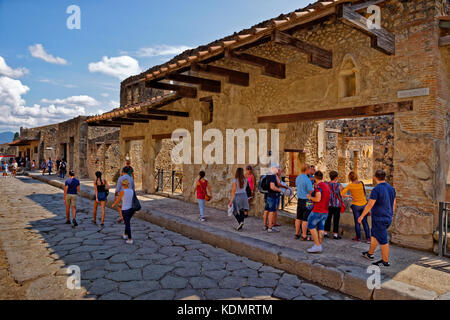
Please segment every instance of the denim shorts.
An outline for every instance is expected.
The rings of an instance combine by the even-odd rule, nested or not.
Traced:
[[[380,245],[384,245],[388,244],[388,235],[387,231],[390,226],[392,222],[388,220],[372,220],[372,224],[371,235],[377,240]]]
[[[106,193],[107,192],[99,192],[98,191],[97,196],[99,202],[101,201],[105,201],[107,200]]]
[[[278,197],[276,198],[266,197],[265,202],[265,206],[264,210],[266,211],[273,212],[277,211],[278,205]]]
[[[319,231],[324,231],[325,227],[325,223],[327,219],[328,215],[328,213],[321,213],[311,212],[308,218],[308,223],[307,228],[308,230],[313,229],[315,229],[317,226]]]

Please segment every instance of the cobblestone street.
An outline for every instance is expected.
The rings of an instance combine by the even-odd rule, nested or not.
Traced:
[[[27,177],[0,179],[2,209],[0,213],[0,239],[2,247],[0,261],[0,297],[4,299],[81,299],[85,298],[104,299],[275,299],[346,299],[345,295],[310,284],[295,276],[215,247],[188,238],[139,219],[131,220],[135,245],[126,245],[122,239],[123,225],[116,224],[117,212],[107,208],[104,229],[91,223],[93,203],[85,198],[78,198],[78,228],[73,228],[65,223],[62,190]],[[77,265],[81,268],[82,290],[69,290],[66,285],[68,276],[65,269],[71,265]]]

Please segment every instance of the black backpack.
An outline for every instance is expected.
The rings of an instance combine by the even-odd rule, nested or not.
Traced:
[[[258,188],[259,192],[265,194],[269,192],[270,186],[269,182],[268,175],[262,175],[260,178],[258,185]]]

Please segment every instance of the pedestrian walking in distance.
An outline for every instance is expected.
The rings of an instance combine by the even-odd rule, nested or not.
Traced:
[[[122,200],[122,214],[125,224],[125,231],[123,235],[123,239],[126,240],[126,244],[133,244],[133,241],[131,231],[131,219],[134,214],[134,210],[132,209],[132,205],[134,190],[129,188],[129,179],[123,179],[121,183],[122,189],[119,193],[117,198],[115,202],[113,203],[112,207],[115,207]]]
[[[196,193],[198,205],[199,205],[200,215],[200,219],[201,223],[206,221],[205,210],[205,202],[210,200],[212,192],[209,184],[207,179],[205,177],[205,172],[200,170],[199,174],[199,178],[195,185],[194,190],[194,194]]]
[[[388,235],[387,231],[392,223],[392,219],[396,208],[396,194],[395,189],[386,182],[386,173],[382,170],[378,170],[375,174],[374,179],[377,185],[372,191],[370,197],[368,205],[365,208],[361,216],[359,217],[358,222],[361,223],[362,221],[371,210],[372,214],[372,227],[370,251],[362,253],[363,257],[373,261],[374,257],[374,253],[379,243],[382,259],[372,264],[386,267],[390,266],[389,259],[389,250]]]
[[[109,191],[110,186],[106,180],[102,179],[102,173],[99,171],[95,172],[96,178],[94,182],[95,198],[93,213],[93,223],[97,225],[97,212],[98,206],[100,203],[102,215],[101,218],[101,227],[105,226],[104,225],[105,211],[105,207],[107,198],[107,194]]]
[[[69,171],[69,179],[67,179],[65,183],[64,194],[64,203],[66,207],[66,220],[67,218],[66,224],[70,224],[70,209],[72,209],[72,219],[73,227],[79,226],[76,220],[76,210],[77,196],[80,191],[80,184],[79,180],[75,178],[75,175],[73,171]]]
[[[248,214],[249,208],[249,202],[246,190],[248,185],[248,181],[245,176],[243,168],[238,168],[236,171],[235,178],[232,183],[231,198],[229,205],[229,207],[233,206],[233,213],[238,223],[237,231],[241,231],[244,225],[244,220]]]

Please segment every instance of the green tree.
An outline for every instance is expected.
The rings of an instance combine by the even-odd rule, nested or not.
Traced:
[[[20,136],[18,132],[17,131],[14,135],[13,141],[14,141],[18,140]]]

